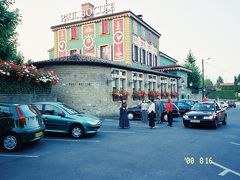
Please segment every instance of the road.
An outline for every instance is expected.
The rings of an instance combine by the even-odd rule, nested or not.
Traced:
[[[177,179],[181,180],[186,179],[232,179],[240,179],[240,112],[238,108],[228,110],[228,122],[227,126],[219,125],[218,129],[202,128],[184,128],[181,121],[181,118],[175,119],[173,128],[168,127],[166,123],[159,125],[154,129],[148,129],[147,124],[137,121],[131,121],[131,129],[118,129],[118,121],[111,119],[104,119],[102,128],[98,134],[78,140],[71,139],[68,136],[56,134],[49,134],[36,144],[32,144],[28,145],[18,152],[12,153],[6,153],[0,150],[0,180],[33,179],[37,180],[54,179],[60,180],[65,179],[96,180],[108,180],[115,179],[134,180]]]

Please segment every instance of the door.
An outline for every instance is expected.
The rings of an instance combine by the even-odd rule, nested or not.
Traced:
[[[220,107],[220,105],[216,103],[216,111],[218,122],[219,122],[223,121],[225,114],[225,110],[224,109]]]
[[[43,116],[42,117],[47,130],[59,132],[67,132],[68,128],[68,121],[66,117],[64,112],[58,107],[53,105],[46,104],[44,108]]]

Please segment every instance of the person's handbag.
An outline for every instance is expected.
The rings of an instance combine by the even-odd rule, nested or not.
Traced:
[[[166,113],[164,116],[164,120],[167,121],[168,121],[168,115]]]

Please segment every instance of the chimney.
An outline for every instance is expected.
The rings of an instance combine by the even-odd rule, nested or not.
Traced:
[[[139,14],[141,15],[138,15],[136,16],[142,20],[143,20],[143,15]]]
[[[83,3],[85,4],[81,4],[82,9],[83,13],[83,20],[85,18],[89,18],[94,17],[93,11],[94,7],[94,5],[90,3]]]

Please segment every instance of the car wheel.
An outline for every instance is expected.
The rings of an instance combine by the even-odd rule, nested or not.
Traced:
[[[131,112],[129,112],[128,115],[128,119],[130,120],[134,119],[134,114]]]
[[[215,130],[218,126],[218,122],[216,118],[214,121],[213,129],[214,128]]]
[[[80,125],[73,125],[70,130],[70,133],[73,138],[79,138],[84,136],[84,130],[82,126]]]
[[[2,138],[2,146],[4,150],[10,152],[15,151],[19,149],[21,147],[22,143],[19,137],[18,136],[18,135],[11,133],[10,133],[6,135]]]
[[[184,127],[187,128],[189,128],[189,124],[188,126],[185,122],[184,125]]]
[[[223,122],[222,120],[222,125],[226,125],[227,123],[227,116],[225,116]]]

